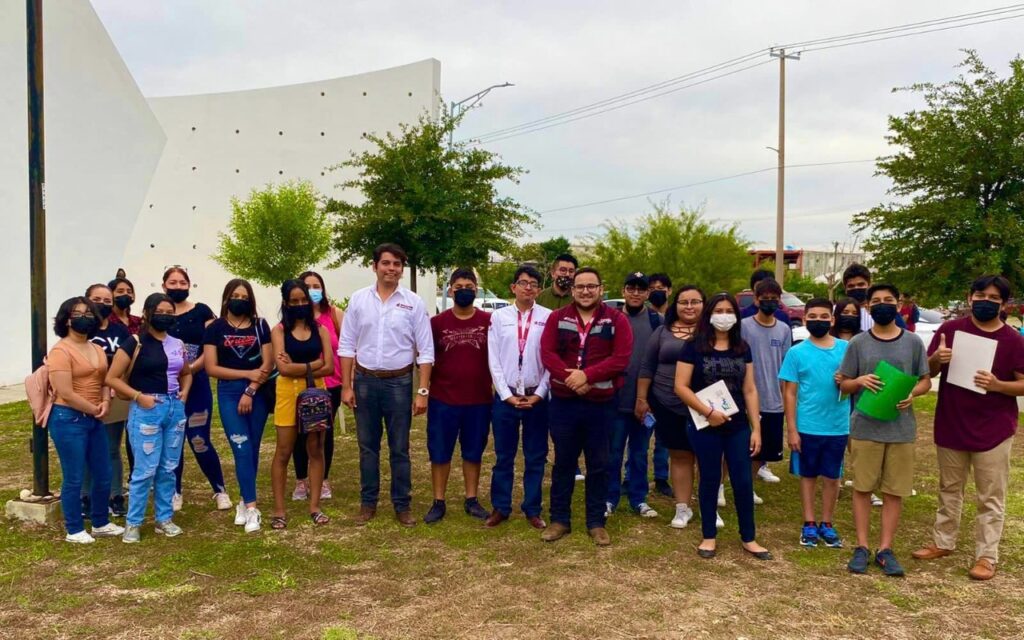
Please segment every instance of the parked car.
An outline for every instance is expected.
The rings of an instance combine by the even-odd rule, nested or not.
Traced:
[[[944,322],[942,314],[939,311],[926,309],[920,309],[920,318],[917,324],[915,333],[920,337],[926,348],[930,345],[932,339],[939,326]],[[793,345],[809,338],[809,334],[805,326],[794,326],[792,331]]]
[[[803,325],[804,311],[805,302],[792,293],[784,291],[780,301],[780,308],[789,316],[791,326],[796,327]],[[742,311],[742,309],[754,304],[754,295],[751,289],[746,289],[736,294],[737,301]]]
[[[474,307],[490,312],[509,305],[509,301],[498,297],[491,291],[485,288],[480,288],[477,292],[477,296],[474,302]],[[444,309],[441,308],[441,303],[439,298],[435,312],[440,313],[444,310],[454,308],[454,302],[451,297],[448,297]]]

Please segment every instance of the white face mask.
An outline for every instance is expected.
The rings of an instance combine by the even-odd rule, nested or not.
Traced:
[[[728,331],[734,327],[737,321],[736,316],[730,313],[726,314],[721,314],[718,313],[711,315],[710,321],[713,327],[721,331]]]

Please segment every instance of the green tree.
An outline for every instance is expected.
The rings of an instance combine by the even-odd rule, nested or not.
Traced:
[[[1002,79],[986,67],[975,51],[967,51],[960,76],[945,84],[920,83],[900,90],[921,93],[926,108],[889,118],[888,144],[898,148],[895,154],[877,159],[877,172],[893,181],[889,193],[900,201],[880,205],[854,217],[853,227],[869,233],[863,247],[872,255],[872,265],[880,277],[916,292],[920,301],[930,304],[961,298],[970,279],[987,272],[1005,274],[1018,289],[1024,285],[1024,63],[1019,56],[1010,62],[1010,75]]]
[[[232,274],[269,286],[279,286],[283,281],[325,261],[331,253],[332,230],[328,214],[322,209],[320,197],[311,183],[304,181],[292,182],[252,190],[247,200],[231,199],[232,210],[227,233],[219,233],[219,247],[211,257]]]
[[[503,254],[514,247],[525,226],[534,223],[535,215],[513,199],[497,195],[496,183],[507,180],[517,184],[525,169],[502,164],[497,154],[467,143],[448,144],[449,135],[457,126],[461,117],[443,113],[437,120],[424,115],[415,126],[402,125],[397,133],[365,135],[376,149],[353,154],[349,160],[331,169],[354,168],[359,175],[338,186],[360,190],[365,200],[360,204],[331,200],[327,209],[337,215],[334,244],[340,261],[357,260],[369,264],[374,246],[384,242],[397,242],[408,252],[412,286],[416,289],[416,273],[441,272],[455,265],[477,267],[487,263],[492,252]]]
[[[677,213],[670,211],[668,202],[654,204],[654,211],[635,225],[607,223],[603,234],[594,236],[587,260],[600,271],[613,298],[628,273],[635,271],[667,273],[674,282],[698,284],[708,295],[720,291],[735,292],[742,289],[749,280],[751,259],[748,253],[749,242],[741,235],[736,224],[721,226],[705,219],[703,210],[680,207]]]
[[[532,264],[537,267],[542,276],[542,285],[549,279],[549,267],[556,256],[567,253],[571,253],[569,240],[562,235],[542,242],[527,243],[516,247],[506,253],[504,258],[481,265],[477,267],[482,283],[489,289],[502,297],[510,297],[511,295],[507,288],[516,269],[523,264]]]

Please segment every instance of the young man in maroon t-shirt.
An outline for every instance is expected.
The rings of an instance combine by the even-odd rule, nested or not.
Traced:
[[[1018,408],[1016,397],[1024,395],[1024,337],[1003,322],[1001,316],[1011,296],[1010,284],[1005,277],[990,275],[975,279],[968,297],[971,311],[967,317],[945,322],[934,335],[928,350],[930,375],[942,374],[938,392],[934,431],[939,470],[939,505],[933,532],[933,543],[913,553],[915,559],[929,560],[951,555],[956,543],[966,482],[972,466],[977,495],[975,563],[968,573],[973,580],[988,580],[994,576],[1004,519],[1012,446],[1018,423]],[[997,344],[991,371],[977,371],[973,383],[985,393],[951,384],[948,380],[949,363],[953,360],[953,346],[957,332],[995,340]]]
[[[474,307],[477,285],[476,273],[467,269],[458,269],[450,276],[449,291],[455,306],[431,319],[435,356],[427,415],[427,445],[431,465],[434,502],[423,519],[428,525],[440,521],[446,513],[445,497],[456,440],[460,441],[465,489],[464,509],[467,514],[485,520],[489,514],[480,504],[477,497],[482,456],[488,440],[491,414],[492,384],[489,367],[487,337],[491,319],[489,314]]]

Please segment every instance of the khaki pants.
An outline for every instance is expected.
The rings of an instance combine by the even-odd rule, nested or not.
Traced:
[[[988,451],[972,452],[936,447],[939,471],[939,504],[934,529],[934,541],[937,548],[951,550],[955,548],[961,516],[966,481],[972,466],[977,493],[976,538],[975,559],[986,558],[994,563],[998,561],[998,547],[1002,532],[1005,515],[1005,503],[1010,467],[1010,457],[1013,441],[1012,437]]]

